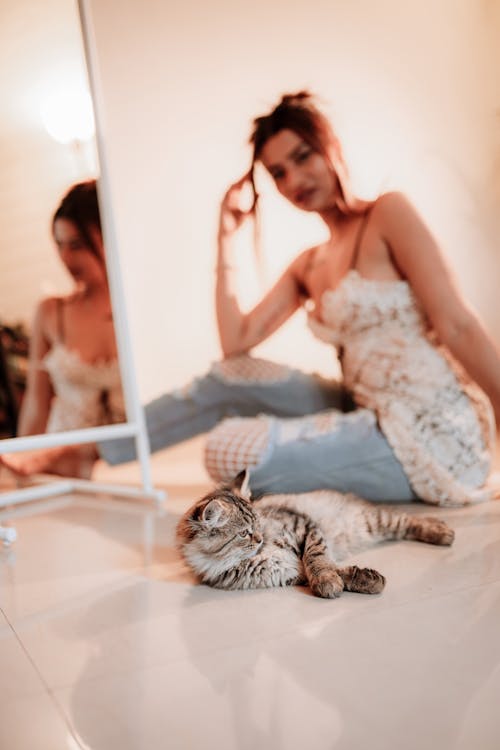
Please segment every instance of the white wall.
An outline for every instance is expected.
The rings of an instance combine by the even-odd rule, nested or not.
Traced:
[[[498,339],[500,316],[497,305],[499,231],[500,165],[499,118],[500,58],[496,48],[500,30],[500,5],[486,0],[355,0],[271,0],[220,0],[167,3],[162,0],[91,0],[104,97],[113,200],[142,398],[148,398],[204,369],[218,353],[212,301],[214,242],[218,202],[228,183],[240,176],[249,164],[248,136],[251,117],[266,111],[282,92],[308,86],[321,95],[341,137],[358,191],[368,197],[391,187],[405,190],[424,214],[451,259],[467,295]],[[321,226],[269,196],[266,213],[279,219],[264,226],[270,280],[297,251],[324,235]],[[305,334],[299,317],[260,349],[265,354],[312,369],[331,370],[332,353]],[[247,305],[258,295],[247,248],[242,248],[240,262],[245,270],[242,290]]]

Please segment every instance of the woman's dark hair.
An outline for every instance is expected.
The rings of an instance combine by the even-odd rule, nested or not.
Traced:
[[[70,221],[74,224],[85,243],[97,258],[102,262],[104,261],[91,236],[90,227],[96,227],[101,232],[101,226],[96,179],[74,184],[64,196],[52,219],[52,230],[57,219],[65,219]]]
[[[334,132],[328,119],[318,108],[311,93],[305,90],[293,94],[285,94],[270,113],[256,118],[253,123],[253,129],[250,139],[253,151],[250,175],[254,196],[254,209],[258,199],[254,178],[255,163],[260,160],[262,151],[267,141],[282,130],[287,129],[294,131],[300,137],[315,151],[325,158],[335,173],[339,183],[339,195],[337,199],[337,208],[340,213],[347,215],[362,213],[367,208],[367,202],[354,197],[350,189],[348,171],[342,153],[340,143]]]

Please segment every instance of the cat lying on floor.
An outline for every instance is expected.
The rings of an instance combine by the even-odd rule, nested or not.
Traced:
[[[202,582],[214,587],[228,590],[273,587],[308,583],[314,595],[326,598],[339,597],[343,590],[369,594],[381,593],[386,579],[377,571],[352,565],[342,567],[337,564],[346,556],[385,540],[414,540],[439,545],[452,545],[455,532],[441,520],[425,516],[416,516],[368,503],[353,495],[324,490],[295,494],[268,495],[252,502],[247,486],[247,475],[243,471],[230,486],[223,486],[206,495],[189,509],[180,520],[177,529],[177,542],[183,557]]]

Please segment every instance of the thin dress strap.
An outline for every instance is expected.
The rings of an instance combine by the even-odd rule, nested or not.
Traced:
[[[371,205],[366,211],[363,216],[360,222],[356,235],[354,249],[352,258],[351,263],[351,270],[356,268],[359,255],[359,252],[364,234],[368,223],[369,218],[371,214]]]
[[[61,298],[57,298],[56,305],[56,313],[57,329],[58,339],[62,344],[65,338],[64,333],[64,314],[63,316],[64,308],[64,300]]]

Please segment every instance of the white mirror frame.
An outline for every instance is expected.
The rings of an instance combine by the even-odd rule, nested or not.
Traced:
[[[0,493],[0,508],[72,492],[85,493],[104,493],[131,498],[154,500],[159,506],[165,499],[166,493],[153,487],[150,466],[150,451],[143,410],[140,401],[131,346],[112,207],[105,143],[106,128],[98,72],[97,55],[88,0],[77,0],[89,82],[92,95],[96,125],[96,140],[100,171],[99,184],[99,201],[101,209],[103,234],[106,251],[106,261],[121,374],[127,417],[127,423],[76,430],[0,440],[0,454],[20,452],[28,450],[105,441],[120,438],[134,438],[141,471],[142,487],[124,486],[70,478],[57,478],[17,490]]]

